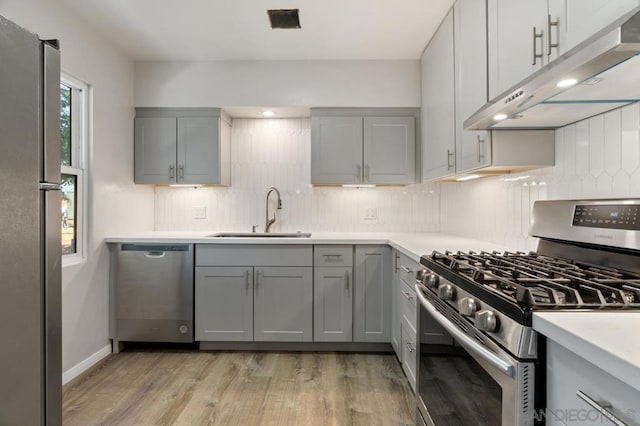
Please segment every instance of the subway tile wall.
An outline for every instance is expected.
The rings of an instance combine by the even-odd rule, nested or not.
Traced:
[[[271,229],[277,232],[313,231],[320,232],[370,232],[374,231],[417,232],[438,231],[440,214],[440,184],[418,184],[405,187],[380,187],[373,189],[364,188],[314,187],[310,184],[310,119],[233,119],[231,150],[231,187],[179,188],[155,187],[155,229],[159,231],[250,231],[253,224],[261,231],[265,226],[265,195],[269,186],[276,186],[282,193],[283,208],[277,212],[277,221]],[[365,210],[375,210],[376,219],[365,219]]]
[[[537,240],[528,236],[529,225],[533,203],[537,200],[552,199],[640,197],[640,109],[637,103],[556,130],[556,166],[511,176],[520,180],[504,181],[505,177],[484,179],[470,182],[441,185],[441,232],[457,234],[505,245],[522,250],[536,250]]]

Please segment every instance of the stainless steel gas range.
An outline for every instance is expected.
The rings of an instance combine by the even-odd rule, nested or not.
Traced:
[[[532,253],[512,252],[437,252],[421,257],[423,268],[415,286],[419,301],[417,397],[418,421],[430,425],[531,425],[541,423],[540,411],[545,405],[544,378],[545,340],[531,327],[533,311],[542,310],[640,310],[640,198],[627,200],[541,201],[534,204],[530,234],[540,238],[537,251]]]

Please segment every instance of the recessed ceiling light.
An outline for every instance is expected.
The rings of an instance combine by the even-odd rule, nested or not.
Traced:
[[[577,80],[573,78],[570,78],[561,80],[557,83],[557,87],[562,88],[564,88],[572,86],[576,84],[577,82]]]
[[[508,115],[503,113],[499,113],[495,115],[494,114],[493,119],[496,121],[500,121],[505,119],[508,118]]]
[[[263,116],[270,117],[275,115],[276,114],[272,111],[263,111],[262,114]]]

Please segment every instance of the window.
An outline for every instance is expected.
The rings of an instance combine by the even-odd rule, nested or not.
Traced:
[[[87,127],[88,89],[86,85],[71,78],[63,76],[60,89],[61,165],[61,191],[62,201],[61,208],[62,218],[61,229],[63,262],[80,261],[83,257],[83,239],[85,235],[83,227],[84,211],[84,171],[87,134]]]

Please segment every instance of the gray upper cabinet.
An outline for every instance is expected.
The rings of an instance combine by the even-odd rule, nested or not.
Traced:
[[[355,250],[355,265],[354,342],[391,342],[391,315],[392,273],[391,250],[389,246],[376,246],[358,245]]]
[[[228,185],[230,181],[230,120],[217,108],[188,108],[182,109],[160,108],[137,108],[136,112],[135,127],[135,182],[149,184],[211,184]]]
[[[412,114],[416,113],[416,109],[325,109],[321,108],[312,110],[311,128],[311,184],[358,184],[403,185],[415,182],[415,118]]]
[[[544,52],[544,42],[547,32],[547,0],[488,0],[488,27],[489,97],[493,99],[527,77],[532,73],[542,67],[548,60]]]
[[[312,123],[311,182],[322,184],[357,184],[362,183],[362,117],[312,117]]]
[[[314,341],[335,342],[352,342],[353,294],[352,267],[317,267],[314,271]]]
[[[486,104],[488,97],[487,62],[487,37],[486,2],[475,0],[458,0],[454,6],[455,62],[455,114],[456,134],[455,141],[456,173],[464,172],[489,165],[491,161],[491,148],[490,131],[470,131],[464,130],[463,122]]]
[[[422,71],[422,121],[423,125],[422,140],[422,152],[423,156],[422,177],[423,182],[455,173],[455,115],[454,92],[454,37],[453,12],[451,10],[442,23],[423,53],[421,60]]]
[[[405,184],[414,182],[415,178],[415,117],[364,117],[364,183],[389,184]]]
[[[199,341],[253,341],[253,267],[195,267],[195,338]]]
[[[307,342],[313,341],[313,292],[312,267],[255,267],[254,272],[254,341]]]

